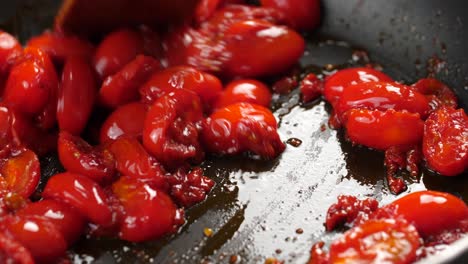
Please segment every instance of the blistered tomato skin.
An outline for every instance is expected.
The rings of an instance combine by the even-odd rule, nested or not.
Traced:
[[[4,263],[27,264],[34,264],[33,258],[31,254],[23,245],[13,238],[5,234],[0,233],[0,249],[1,259]]]
[[[360,109],[351,109],[346,114],[346,118],[345,125],[348,137],[353,143],[362,145],[379,150],[385,150],[393,146],[412,146],[421,142],[423,137],[424,123],[420,118],[419,113],[399,112],[391,109],[384,112],[376,110]]]
[[[120,29],[109,34],[101,41],[96,50],[94,57],[94,67],[100,78],[103,80],[107,77],[116,73],[137,56],[144,53],[144,43],[141,35],[134,31],[129,29]]]
[[[22,53],[22,49],[21,45],[15,37],[6,32],[0,30],[0,76],[2,76],[8,72],[12,65],[14,64],[18,57],[20,57]],[[1,93],[1,87],[0,89],[0,95]]]
[[[252,79],[241,79],[230,82],[226,87],[216,104],[216,108],[220,108],[236,103],[242,102],[251,103],[264,106],[265,107],[269,107],[271,100],[272,95],[269,89],[266,85],[259,81]]]
[[[204,200],[209,192],[210,192],[215,183],[213,180],[203,175],[203,170],[199,167],[194,167],[191,172],[187,172],[183,169],[180,169],[173,174],[169,178],[168,176],[168,181],[171,186],[170,190],[170,194],[178,204],[185,207],[189,207]]]
[[[362,200],[357,199],[355,196],[343,195],[338,195],[338,202],[330,206],[327,212],[326,220],[325,224],[327,231],[332,231],[338,226],[344,224],[352,224],[357,225],[369,219],[369,215],[373,212],[378,209],[378,201],[372,198],[369,198]]]
[[[114,111],[111,114],[104,122],[101,128],[100,133],[100,142],[103,143],[118,139],[119,137],[124,136],[139,138],[141,138],[143,131],[144,120],[146,115],[147,109],[146,105],[142,103],[138,102],[134,102],[119,107]]]
[[[347,86],[344,90],[335,109],[338,115],[340,116],[350,109],[355,108],[364,108],[372,110],[379,110],[384,111],[388,109],[393,109],[398,111],[405,110],[414,113],[418,113],[424,119],[428,114],[430,110],[429,102],[423,94],[414,91],[409,87],[398,83],[380,82],[366,82]]]
[[[237,103],[217,110],[204,121],[202,137],[204,145],[209,152],[220,154],[229,154],[233,155],[241,153],[245,151],[250,151],[264,158],[269,159],[277,157],[286,148],[276,131],[277,123],[270,110],[262,106],[246,103]]]
[[[66,172],[66,173],[57,174],[50,178],[46,185],[42,195],[46,199],[51,199],[63,202],[75,208],[85,217],[90,221],[101,226],[109,226],[113,224],[113,219],[111,210],[106,202],[107,200],[105,193],[97,183],[85,176],[78,174]]]
[[[463,109],[456,110],[449,107],[442,107],[431,114],[425,122],[423,142],[423,154],[430,168],[445,176],[454,176],[459,174],[468,168],[468,118]]]
[[[229,27],[225,34],[224,39],[226,43],[226,50],[230,56],[226,61],[223,73],[229,76],[255,77],[268,76],[281,73],[292,67],[303,54],[305,47],[304,39],[296,32],[284,26],[278,26],[262,20],[246,20],[234,24]]]
[[[159,70],[160,66],[159,62],[151,57],[140,55],[127,64],[120,70],[117,73],[106,78],[103,83],[99,92],[100,103],[110,108],[114,108],[130,102],[138,100],[139,96],[138,89],[142,85],[147,81],[152,74]]]
[[[325,99],[333,106],[335,106],[342,94],[345,88],[350,85],[353,84],[368,82],[376,82],[380,81],[387,82],[393,82],[392,78],[381,72],[370,68],[364,68],[361,67],[357,68],[351,68],[337,71],[337,72],[325,79],[324,95]]]
[[[143,144],[150,154],[154,155],[156,159],[166,166],[173,168],[188,163],[200,163],[204,156],[204,152],[200,145],[199,140],[200,128],[203,117],[202,108],[199,97],[193,92],[185,89],[178,89],[156,100],[147,113],[144,124],[143,139]]]
[[[293,28],[297,30],[301,30],[308,31],[315,29],[319,25],[321,17],[320,6],[320,0],[290,0],[286,1],[282,0],[260,0],[262,6],[266,7],[270,7],[275,9],[284,14],[289,25]]]
[[[66,61],[62,74],[62,79],[59,91],[57,107],[57,119],[60,130],[66,131],[74,135],[79,135],[83,130],[87,123],[93,107],[97,92],[97,88],[96,83],[92,69],[86,59],[79,57],[69,57]]]
[[[456,108],[458,104],[457,103],[457,98],[453,91],[446,85],[440,81],[436,79],[430,78],[424,78],[412,85],[413,89],[425,95],[429,99],[432,110],[435,110],[439,108],[444,106]]]
[[[426,237],[439,234],[443,231],[454,229],[460,226],[461,221],[468,219],[468,207],[462,200],[450,194],[433,191],[419,191],[407,195],[394,201],[390,205],[395,207],[395,214],[402,217],[415,226],[417,230],[422,237]]]

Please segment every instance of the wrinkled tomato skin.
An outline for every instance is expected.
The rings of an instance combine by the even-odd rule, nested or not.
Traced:
[[[405,220],[397,219],[385,219],[381,220],[370,220],[345,232],[343,236],[332,242],[330,249],[330,263],[393,263],[397,264],[412,263],[416,258],[416,251],[420,246],[420,238],[414,226],[408,224]]]
[[[359,68],[352,68],[340,70],[328,77],[325,81],[324,92],[324,96],[327,101],[334,107],[337,103],[346,87],[353,84],[368,82],[377,82],[381,81],[386,82],[393,82],[392,78],[381,72],[371,68],[357,67]]]
[[[143,131],[144,120],[146,115],[147,109],[146,105],[142,103],[138,102],[134,102],[119,107],[111,113],[111,114],[104,122],[101,128],[100,133],[100,142],[103,143],[118,139],[119,137],[124,136],[137,138],[141,138]]]
[[[39,159],[33,151],[26,149],[15,149],[11,151],[12,155],[3,162],[0,157],[0,176],[6,181],[8,190],[21,196],[24,198],[28,198],[32,194],[33,194],[40,180],[40,166]]]
[[[138,100],[139,97],[138,88],[145,83],[152,74],[159,70],[160,66],[159,62],[151,57],[140,55],[123,67],[123,68],[113,75],[107,77],[104,81],[99,92],[100,103],[109,108],[115,108],[121,105]]]
[[[461,221],[468,219],[468,207],[462,200],[450,194],[434,191],[419,191],[404,196],[389,204],[395,208],[395,214],[402,217],[415,226],[417,230],[422,237],[426,237],[439,234],[443,231],[454,229],[460,226]]]
[[[419,114],[404,112],[399,112],[391,109],[384,112],[376,110],[358,109],[352,109],[346,113],[346,120],[345,124],[348,138],[354,143],[362,145],[379,150],[385,150],[393,146],[412,146],[421,142],[424,128],[424,123],[420,118]]]
[[[138,55],[144,53],[144,43],[141,35],[134,31],[129,29],[121,29],[110,33],[104,38],[98,46],[94,55],[94,67],[102,81],[107,77],[116,73],[123,67],[131,61]]]
[[[441,174],[447,176],[454,176],[459,174],[468,168],[468,118],[463,109],[456,110],[449,107],[442,107],[432,113],[426,121],[424,126],[423,149],[424,157],[428,163],[429,167]]]
[[[456,108],[458,105],[457,101],[458,101],[456,96],[452,90],[446,85],[440,81],[436,79],[430,78],[419,79],[421,80],[412,85],[412,88],[421,93],[427,96],[431,106],[432,110],[435,110],[439,108],[444,106]]]
[[[227,85],[219,99],[216,104],[216,108],[220,108],[236,103],[243,102],[257,104],[265,107],[269,107],[271,100],[272,95],[269,89],[266,85],[259,81],[252,79],[239,79],[231,82]]]
[[[103,226],[109,226],[113,224],[113,218],[112,213],[106,201],[107,201],[105,193],[97,183],[85,176],[78,174],[66,172],[66,173],[57,174],[49,179],[42,194],[43,198],[55,200],[65,203],[75,208],[85,217],[93,223]]]
[[[7,234],[0,233],[0,262],[3,263],[26,264],[34,264],[34,260],[30,252],[21,244],[16,240],[6,235]]]
[[[270,111],[270,110],[262,106],[246,103],[237,103],[217,110],[204,121],[202,137],[204,145],[209,152],[220,154],[229,154],[234,155],[246,151],[250,151],[263,157],[269,159],[276,157],[285,149],[285,145],[280,139],[276,131],[277,123],[275,118]]]
[[[87,60],[79,57],[69,57],[66,61],[62,74],[62,79],[58,97],[57,110],[57,119],[60,130],[69,132],[74,135],[80,135],[86,125],[92,110],[96,96],[97,90],[96,83],[92,69]]]
[[[203,170],[199,167],[195,167],[189,173],[184,169],[180,169],[167,178],[167,180],[171,186],[170,190],[170,194],[173,199],[180,205],[187,208],[206,199],[208,192],[210,192],[215,183],[213,180],[203,175]]]
[[[205,106],[205,110],[211,110],[211,109],[218,98],[222,90],[222,85],[220,80],[213,75],[198,70],[189,66],[177,66],[175,67],[171,67],[160,72],[155,73],[140,89],[140,93],[142,101],[147,104],[151,104],[158,98],[177,89],[186,89],[195,92],[200,98]]]
[[[414,113],[418,113],[424,119],[428,114],[430,110],[429,102],[423,94],[414,91],[410,87],[396,83],[382,82],[367,82],[346,86],[335,109],[339,116],[353,108],[364,108],[372,110],[379,110],[384,111],[388,109],[393,109],[398,111],[405,110]]]
[[[175,167],[190,162],[198,163],[204,158],[204,152],[200,145],[199,140],[200,128],[203,117],[202,108],[199,97],[191,91],[183,89],[178,89],[160,98],[150,107],[145,119],[143,134],[143,145],[154,157],[164,165],[170,167]]]
[[[0,30],[0,76],[7,74],[13,64],[14,64],[18,57],[20,57],[22,53],[22,49],[21,45],[15,37],[6,32]],[[0,86],[0,96],[2,90]]]
[[[320,6],[320,0],[290,0],[286,1],[282,0],[260,0],[262,6],[266,7],[270,7],[275,9],[284,14],[289,25],[293,28],[297,30],[301,30],[308,31],[315,29],[319,25],[321,17]]]
[[[230,26],[226,32],[224,38],[226,45],[226,50],[230,55],[225,64],[225,70],[222,72],[228,76],[235,76],[254,77],[269,76],[283,72],[292,67],[303,54],[305,47],[305,41],[298,33],[283,26],[278,26],[262,20],[248,20],[236,23]]]
[[[72,135],[64,131],[59,134],[58,145],[58,155],[61,163],[67,171],[82,174],[100,183],[109,181],[114,175],[114,159],[112,155],[108,150],[95,147],[93,147],[80,138]]]
[[[85,225],[85,220],[81,214],[76,210],[68,205],[59,201],[58,201],[48,199],[28,204],[27,206],[16,212],[16,215],[21,217],[32,216],[41,216],[47,218],[61,233],[69,246],[71,245],[80,237]]]
[[[23,59],[11,69],[5,88],[3,96],[4,103],[12,107],[16,110],[25,114],[32,116],[39,114],[45,107],[52,89],[57,89],[58,83],[58,78],[53,65],[46,53],[37,49],[30,49],[26,48],[24,52],[25,54]]]
[[[139,182],[134,179],[127,177],[122,177],[112,185],[113,192],[118,198],[123,206],[124,218],[121,222],[119,237],[124,240],[134,242],[140,242],[159,238],[168,233],[174,231],[174,228],[177,209],[171,198],[161,191],[153,188],[146,184]]]

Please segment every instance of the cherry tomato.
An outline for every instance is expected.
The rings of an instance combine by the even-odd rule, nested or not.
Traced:
[[[52,87],[51,87],[48,99],[44,108],[35,118],[35,121],[38,127],[45,131],[53,129],[56,126],[57,122],[57,111],[58,101],[59,85]]]
[[[456,108],[457,106],[457,98],[453,91],[446,85],[436,79],[430,78],[421,79],[412,86],[415,90],[427,96],[430,101],[431,108],[434,110],[440,107],[445,106]]]
[[[384,112],[376,110],[360,109],[352,109],[347,112],[345,124],[348,138],[355,144],[360,144],[368,147],[380,150],[385,150],[393,146],[411,146],[419,143],[422,139],[424,127],[424,123],[420,118],[419,114],[406,112],[400,112],[390,109]]]
[[[60,130],[66,131],[74,135],[78,135],[82,132],[86,125],[92,110],[97,91],[96,83],[94,77],[91,67],[85,59],[78,57],[68,57],[63,69],[61,86],[59,91],[57,107],[57,117]]]
[[[121,239],[133,242],[139,242],[159,238],[168,233],[174,231],[175,220],[177,211],[175,205],[170,198],[163,192],[153,188],[146,184],[129,177],[122,177],[112,185],[113,192],[119,199],[123,206],[124,214],[124,218],[121,222],[119,236]]]
[[[26,264],[34,264],[33,258],[28,250],[21,244],[16,240],[0,232],[0,262],[3,263]]]
[[[59,134],[58,145],[58,155],[61,163],[67,171],[82,174],[98,182],[105,182],[111,179],[114,175],[114,159],[111,153],[107,150],[92,146],[80,138],[72,135],[64,131]]]
[[[339,116],[353,108],[364,108],[374,110],[379,110],[384,111],[388,109],[393,109],[398,111],[405,110],[414,113],[419,113],[422,118],[427,117],[430,109],[429,103],[425,96],[418,92],[413,91],[410,87],[396,83],[382,82],[367,82],[363,83],[359,83],[347,86],[344,90],[335,108],[336,111]]]
[[[321,241],[314,244],[311,248],[310,253],[310,257],[308,262],[306,263],[309,264],[328,264],[330,263],[329,258],[330,257],[328,253],[324,249],[323,251],[324,244],[325,243]]]
[[[8,73],[11,67],[22,54],[22,49],[21,45],[15,37],[6,32],[0,30],[0,76]],[[1,94],[1,87],[0,89],[0,96]]]
[[[85,225],[85,221],[82,215],[73,208],[66,204],[59,201],[45,199],[37,202],[31,203],[22,209],[16,212],[16,215],[21,217],[34,216],[41,216],[47,218],[61,233],[69,246],[71,245],[80,237]]]
[[[352,224],[357,225],[363,222],[368,219],[371,213],[378,209],[379,202],[373,198],[369,198],[362,200],[357,199],[357,197],[348,195],[338,195],[338,202],[330,206],[327,212],[326,221],[326,227],[327,231],[331,231],[341,224]]]
[[[310,73],[302,80],[299,86],[300,91],[301,91],[303,102],[306,103],[314,100],[320,97],[322,93],[324,88],[324,84],[323,81],[318,78],[315,74],[311,73]]]
[[[293,66],[302,55],[305,48],[305,44],[304,40],[298,33],[283,26],[277,26],[268,22],[260,20],[246,20],[231,25],[223,38],[226,43],[226,50],[230,56],[226,60],[224,73],[230,76],[239,76],[252,77],[269,76],[283,72]]]
[[[160,69],[160,63],[151,57],[140,55],[123,67],[123,68],[113,75],[108,76],[104,81],[99,92],[100,100],[101,103],[110,108],[115,108],[121,105],[137,100],[139,96],[138,92],[138,88],[146,82],[154,72]]]
[[[222,85],[219,79],[212,75],[198,70],[192,67],[186,66],[178,66],[169,68],[160,72],[155,73],[140,89],[141,98],[144,103],[151,104],[158,98],[177,89],[185,89],[194,91],[195,93],[199,95],[206,110],[211,110],[211,109],[218,98],[222,90]]]
[[[53,65],[46,53],[38,49],[30,49],[28,48],[24,50],[25,55],[21,62],[12,67],[10,74],[7,81],[3,97],[3,101],[8,105],[12,107],[16,110],[25,114],[33,116],[39,114],[45,107],[52,89],[57,89],[58,83],[58,79]]]
[[[393,263],[397,264],[402,263],[412,263],[416,258],[416,252],[420,245],[420,238],[414,226],[407,223],[407,221],[400,219],[382,219],[380,220],[370,220],[347,231],[344,236],[332,242],[330,249],[330,263]]]
[[[103,143],[115,140],[120,137],[125,135],[125,136],[138,138],[142,137],[144,121],[147,111],[146,106],[142,103],[137,102],[133,102],[119,107],[106,119],[101,128],[100,133],[100,142]]]
[[[461,173],[468,168],[468,118],[463,109],[456,110],[449,107],[441,107],[430,115],[426,121],[424,126],[423,149],[424,156],[430,167],[441,174],[447,176],[453,176]]]
[[[94,57],[94,66],[96,71],[102,80],[111,75],[115,74],[138,55],[144,53],[144,42],[141,35],[134,31],[129,29],[121,29],[110,33],[101,41],[96,50]]]
[[[440,233],[445,230],[455,229],[460,226],[461,221],[468,219],[468,206],[461,200],[451,194],[433,191],[419,191],[404,196],[391,203],[390,206],[394,206],[395,210],[395,215],[402,217],[414,225],[421,236],[426,237]]]
[[[246,103],[236,103],[220,109],[214,112],[210,117],[205,120],[203,127],[202,139],[207,150],[213,153],[224,154],[238,154],[246,151],[250,151],[265,158],[275,158],[286,148],[276,131],[277,123],[270,110],[262,106]]]
[[[154,187],[162,190],[167,189],[166,179],[164,170],[154,157],[150,156],[137,139],[122,137],[111,143],[109,149],[115,157],[116,163],[116,169],[123,175],[131,177],[147,183]]]
[[[150,107],[145,119],[143,137],[143,144],[148,151],[159,161],[164,165],[172,168],[187,162],[199,162],[204,158],[204,153],[199,143],[200,128],[203,116],[202,112],[202,108],[199,97],[191,91],[183,89],[178,89],[160,98]]]
[[[346,87],[352,84],[362,83],[367,82],[377,82],[381,81],[386,82],[393,82],[392,78],[381,72],[370,68],[350,68],[348,69],[340,70],[330,76],[325,80],[324,93],[325,98],[333,107],[337,103]]]
[[[168,178],[168,182],[170,183],[171,187],[170,193],[173,198],[177,201],[177,203],[185,207],[189,207],[206,199],[207,193],[211,190],[215,183],[214,181],[207,177],[203,175],[203,171],[200,167],[192,168],[192,171],[188,173],[183,169],[178,170]]]
[[[226,87],[216,104],[216,108],[220,108],[236,103],[240,102],[244,102],[256,104],[261,105],[265,107],[269,107],[271,100],[272,95],[269,89],[266,85],[259,81],[252,79],[241,79],[230,82]]]
[[[42,34],[31,38],[28,42],[26,46],[41,49],[46,53],[56,62],[60,64],[65,62],[68,57],[75,56],[88,60],[92,57],[94,50],[93,45],[89,42],[76,36],[72,35],[67,36],[59,33],[46,31]]]
[[[315,29],[319,25],[321,17],[320,6],[320,0],[286,0],[288,1],[280,0],[260,0],[262,6],[266,7],[270,7],[275,9],[285,14],[287,20],[289,25],[293,28],[297,30],[301,30],[308,31]]]
[[[98,184],[89,178],[83,175],[66,172],[67,173],[56,174],[49,179],[42,194],[43,198],[56,200],[67,204],[75,208],[85,217],[93,223],[103,226],[109,226],[113,224],[113,220],[112,213],[107,203],[107,198],[104,192]]]

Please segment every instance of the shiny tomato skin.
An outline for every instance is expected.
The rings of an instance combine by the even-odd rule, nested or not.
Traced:
[[[95,69],[102,81],[107,77],[116,73],[123,67],[131,61],[138,55],[144,53],[144,42],[140,34],[132,30],[124,28],[111,32],[101,41],[96,50],[93,61]]]
[[[99,92],[100,103],[109,108],[114,108],[127,103],[138,100],[139,97],[138,90],[149,78],[154,73],[160,69],[160,63],[152,57],[142,55],[138,55],[137,57],[123,67],[116,73],[107,77],[104,81]]]
[[[433,78],[424,78],[419,80],[419,81],[412,85],[412,88],[421,93],[427,96],[430,101],[430,103],[432,110],[436,110],[440,107],[445,106],[456,108],[458,105],[457,101],[458,101],[456,96],[452,90],[445,84],[438,80]]]
[[[202,137],[205,148],[212,153],[223,154],[238,154],[246,151],[250,151],[265,158],[273,158],[279,155],[286,147],[279,137],[276,130],[277,124],[276,120],[270,110],[262,106],[246,103],[237,103],[217,110],[206,119],[203,125],[203,130]]]
[[[333,106],[337,103],[346,87],[352,84],[367,82],[375,82],[379,81],[388,82],[393,82],[392,78],[381,72],[371,68],[358,67],[356,68],[350,68],[337,71],[337,72],[325,79],[324,94],[325,99]]]
[[[226,50],[230,56],[227,59],[223,73],[229,76],[235,76],[254,77],[269,76],[283,72],[293,66],[302,55],[305,48],[305,40],[296,32],[283,26],[278,26],[262,20],[247,20],[232,24],[226,32],[223,39],[226,43]]]
[[[88,177],[78,174],[67,172],[59,174],[57,174],[51,177],[48,181],[42,194],[43,198],[55,200],[65,203],[75,208],[85,217],[90,221],[101,226],[109,226],[113,224],[112,219],[113,221],[112,213],[107,203],[106,195],[99,185]]]
[[[414,226],[410,225],[407,221],[400,219],[383,219],[379,220],[370,220],[345,232],[343,236],[332,242],[330,249],[330,263],[393,263],[397,264],[412,263],[416,258],[416,251],[421,244],[419,235]]]
[[[301,92],[302,96],[302,101],[305,103],[312,101],[320,97],[323,92],[324,86],[324,82],[320,79],[314,74],[310,72],[300,83],[299,88]]]
[[[265,107],[269,107],[271,100],[272,95],[269,89],[266,85],[261,82],[254,79],[240,79],[231,82],[226,86],[221,96],[218,100],[216,104],[216,108],[221,108],[235,103],[242,102],[251,103],[264,106]]]
[[[73,244],[81,235],[86,223],[84,218],[77,210],[62,202],[48,199],[39,201],[28,204],[28,205],[15,213],[18,216],[24,217],[29,216],[39,216],[47,218],[61,233],[69,246]]]
[[[8,33],[0,30],[0,76],[7,74],[13,64],[14,64],[18,57],[20,57],[22,53],[22,49],[21,45],[15,37]],[[1,87],[0,89],[0,95],[1,93]]]
[[[82,139],[72,135],[65,131],[59,133],[58,146],[58,155],[61,163],[67,171],[82,174],[100,183],[109,181],[114,175],[114,159],[111,153],[105,149],[99,149],[98,147],[94,147],[90,145]]]
[[[3,263],[26,264],[35,264],[34,260],[30,252],[23,245],[13,238],[7,235],[0,232],[0,262]]]
[[[394,206],[395,210],[395,214],[402,217],[415,226],[417,230],[422,237],[426,237],[439,234],[443,231],[454,229],[460,226],[460,222],[468,219],[468,206],[460,199],[450,194],[446,193],[427,190],[429,191],[421,191],[408,194],[392,202],[389,206]]]
[[[421,142],[424,128],[424,124],[418,113],[400,112],[391,109],[384,112],[376,110],[360,109],[352,109],[347,112],[345,124],[347,135],[353,143],[362,145],[379,150],[385,150],[393,146],[412,146]]]
[[[449,107],[441,107],[430,115],[426,121],[424,126],[423,149],[424,157],[428,163],[429,167],[441,174],[447,176],[454,176],[459,174],[468,168],[468,118],[463,109],[456,110]]]
[[[127,104],[123,105],[114,110],[104,122],[100,130],[100,142],[103,143],[118,139],[119,137],[124,136],[139,138],[141,138],[143,131],[144,120],[146,115],[147,109],[146,105],[142,103],[138,102],[134,102]]]
[[[182,89],[178,89],[159,98],[150,108],[145,119],[143,134],[143,145],[154,157],[164,165],[170,167],[176,167],[187,162],[200,162],[204,156],[204,152],[200,145],[199,140],[200,128],[203,117],[202,108],[199,97],[193,91]]]
[[[40,165],[39,160],[35,153],[28,149],[21,148],[10,151],[12,152],[10,157],[3,161],[0,158],[0,176],[6,181],[8,190],[21,196],[24,198],[28,198],[32,194],[33,194],[40,180]]]
[[[97,88],[96,83],[92,69],[86,59],[79,57],[68,57],[62,72],[62,79],[59,91],[57,107],[57,119],[60,130],[67,131],[74,135],[80,135],[87,123],[93,107],[97,92]]]
[[[424,119],[428,115],[430,108],[429,103],[423,94],[414,91],[409,87],[398,83],[382,82],[367,82],[363,83],[359,83],[347,86],[344,90],[335,109],[337,114],[341,115],[350,109],[355,108],[364,108],[372,110],[379,110],[384,111],[388,109],[393,109],[398,111],[405,110],[414,113],[418,113]]]
[[[285,15],[286,19],[291,27],[297,30],[301,30],[308,31],[315,29],[319,25],[321,17],[320,4],[320,0],[290,0],[286,1],[282,0],[260,0],[262,6],[266,7],[270,7],[275,9],[281,12]]]
[[[118,198],[123,206],[124,214],[124,218],[121,222],[119,237],[124,240],[134,242],[140,242],[159,238],[168,233],[172,232],[174,228],[177,209],[170,197],[160,190],[154,189],[145,183],[140,182],[132,178],[126,177],[122,177],[112,185],[113,192]]]

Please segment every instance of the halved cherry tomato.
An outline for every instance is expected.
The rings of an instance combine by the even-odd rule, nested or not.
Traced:
[[[277,123],[270,110],[262,106],[246,103],[237,103],[220,109],[216,111],[208,118],[204,121],[202,137],[204,145],[209,152],[220,154],[238,154],[246,151],[250,151],[265,158],[274,158],[280,154],[286,147],[277,134]]]
[[[323,91],[324,87],[324,82],[318,78],[315,74],[311,73],[310,72],[301,82],[299,88],[301,92],[303,101],[305,103],[312,101],[318,98],[319,98]]]
[[[236,103],[243,102],[256,104],[261,105],[265,107],[269,107],[271,100],[272,95],[269,89],[266,85],[261,82],[254,79],[241,79],[230,82],[226,87],[221,96],[218,100],[216,104],[216,108],[220,108]]]
[[[420,238],[416,228],[403,219],[382,219],[378,220],[370,220],[347,231],[343,236],[332,242],[330,249],[330,263],[393,263],[397,264],[410,263],[416,259],[416,251],[420,246]]]
[[[6,32],[0,30],[0,77],[8,73],[11,67],[22,54],[22,49],[21,45],[15,37]],[[0,88],[0,96],[2,93],[1,86]]]
[[[58,155],[61,163],[67,171],[82,174],[98,182],[105,182],[111,179],[114,175],[114,159],[111,153],[107,150],[92,146],[80,138],[72,135],[65,131],[59,133],[58,146]]]
[[[393,109],[398,111],[405,110],[414,113],[418,113],[424,119],[428,115],[430,108],[429,103],[423,94],[416,92],[409,87],[401,84],[388,82],[363,82],[365,83],[360,83],[349,85],[344,89],[338,103],[335,108],[336,113],[340,116],[351,108],[364,108],[372,110],[379,110],[384,111],[388,109]]]
[[[203,159],[204,153],[199,142],[199,136],[203,117],[202,108],[199,97],[193,92],[185,89],[178,89],[156,100],[147,113],[144,125],[143,140],[143,144],[150,154],[155,156],[162,164],[171,168],[190,162],[198,163]]]
[[[203,201],[206,197],[208,192],[211,190],[215,183],[213,180],[203,175],[203,170],[199,167],[195,167],[188,174],[185,169],[179,169],[167,179],[171,186],[170,194],[177,202],[179,204],[185,207],[189,207],[199,202]]]
[[[130,29],[121,29],[110,33],[101,41],[96,50],[94,57],[94,66],[96,71],[102,80],[111,75],[115,74],[138,55],[144,53],[144,42],[140,34]]]
[[[77,210],[62,202],[48,199],[32,203],[31,203],[22,209],[16,212],[16,215],[21,217],[32,216],[41,216],[47,218],[61,233],[69,246],[71,245],[80,237],[85,225],[85,221],[82,215]]]
[[[337,203],[331,205],[327,211],[326,222],[326,227],[327,231],[331,231],[341,224],[351,224],[358,225],[368,219],[371,213],[378,209],[379,202],[373,198],[368,198],[361,200],[357,199],[357,197],[348,195],[339,195]]]
[[[459,227],[462,221],[468,220],[468,206],[460,199],[450,194],[433,191],[419,191],[404,196],[391,203],[390,206],[394,206],[395,210],[395,215],[402,217],[415,226],[417,230],[422,237],[427,237],[432,235],[436,235],[444,231]]]
[[[296,32],[284,26],[278,26],[262,20],[247,20],[232,24],[225,33],[223,39],[226,43],[226,50],[229,55],[226,61],[223,73],[229,76],[239,76],[252,77],[269,76],[283,72],[293,66],[302,55],[305,48],[305,43],[303,38]]]
[[[357,67],[359,68],[351,68],[340,70],[330,76],[325,80],[324,94],[326,100],[333,106],[337,103],[346,87],[352,84],[362,83],[367,82],[376,82],[380,81],[387,82],[393,82],[392,78],[381,72],[370,68]]]
[[[177,89],[185,89],[194,91],[200,98],[207,111],[211,109],[218,98],[222,90],[222,85],[220,80],[216,77],[210,74],[198,70],[192,67],[186,66],[178,66],[166,69],[160,72],[155,73],[140,89],[141,98],[144,103],[151,104],[160,97]]]
[[[166,234],[175,231],[177,208],[170,198],[162,191],[152,188],[148,184],[140,182],[133,178],[127,177],[122,177],[112,185],[113,192],[119,199],[123,206],[124,218],[121,222],[119,236],[121,239],[134,242],[144,241],[159,238]]]
[[[315,29],[319,25],[321,17],[320,6],[320,0],[286,0],[288,1],[280,0],[260,0],[262,6],[266,7],[270,7],[284,13],[289,25],[293,28],[297,30],[301,30],[308,31]]]
[[[103,143],[115,140],[121,136],[125,136],[138,138],[142,137],[144,121],[147,111],[146,106],[142,103],[138,102],[134,102],[119,107],[106,119],[101,128],[100,133],[100,142]]]
[[[115,108],[121,105],[138,100],[138,88],[146,82],[150,77],[154,73],[160,68],[160,63],[151,57],[139,55],[136,58],[124,66],[116,73],[107,77],[104,81],[99,92],[100,102],[106,106],[111,108]]]
[[[0,232],[0,263],[28,264],[34,264],[33,258],[30,252],[21,244],[13,238],[7,235]]]
[[[468,168],[468,117],[462,108],[457,110],[449,107],[441,107],[430,115],[426,121],[424,126],[423,149],[424,156],[430,167],[441,174],[447,176],[453,176],[461,173]]]
[[[445,106],[456,108],[458,104],[457,103],[457,98],[453,91],[446,85],[437,79],[429,78],[420,79],[420,80],[411,86],[415,89],[415,90],[427,96],[430,102],[432,110],[436,110],[440,107]]]
[[[75,56],[88,60],[93,56],[94,48],[92,44],[86,40],[73,35],[65,35],[55,32],[46,31],[42,34],[29,39],[26,47],[31,47],[41,49],[51,57],[55,62],[60,64],[65,62],[68,57]]]
[[[61,85],[59,91],[57,107],[57,117],[60,130],[66,131],[74,135],[79,135],[86,125],[92,110],[97,92],[96,82],[91,67],[86,59],[78,57],[68,57],[63,69]]]
[[[345,124],[348,138],[354,143],[380,150],[385,150],[393,146],[412,146],[421,142],[424,128],[424,123],[420,118],[418,113],[401,112],[390,109],[384,112],[376,110],[360,109],[352,109],[347,112]]]
[[[42,194],[43,198],[56,200],[70,205],[74,207],[85,217],[93,223],[103,226],[109,226],[113,224],[113,218],[112,213],[107,203],[106,195],[99,185],[91,179],[83,175],[66,172],[67,173],[56,174],[49,179]]]

